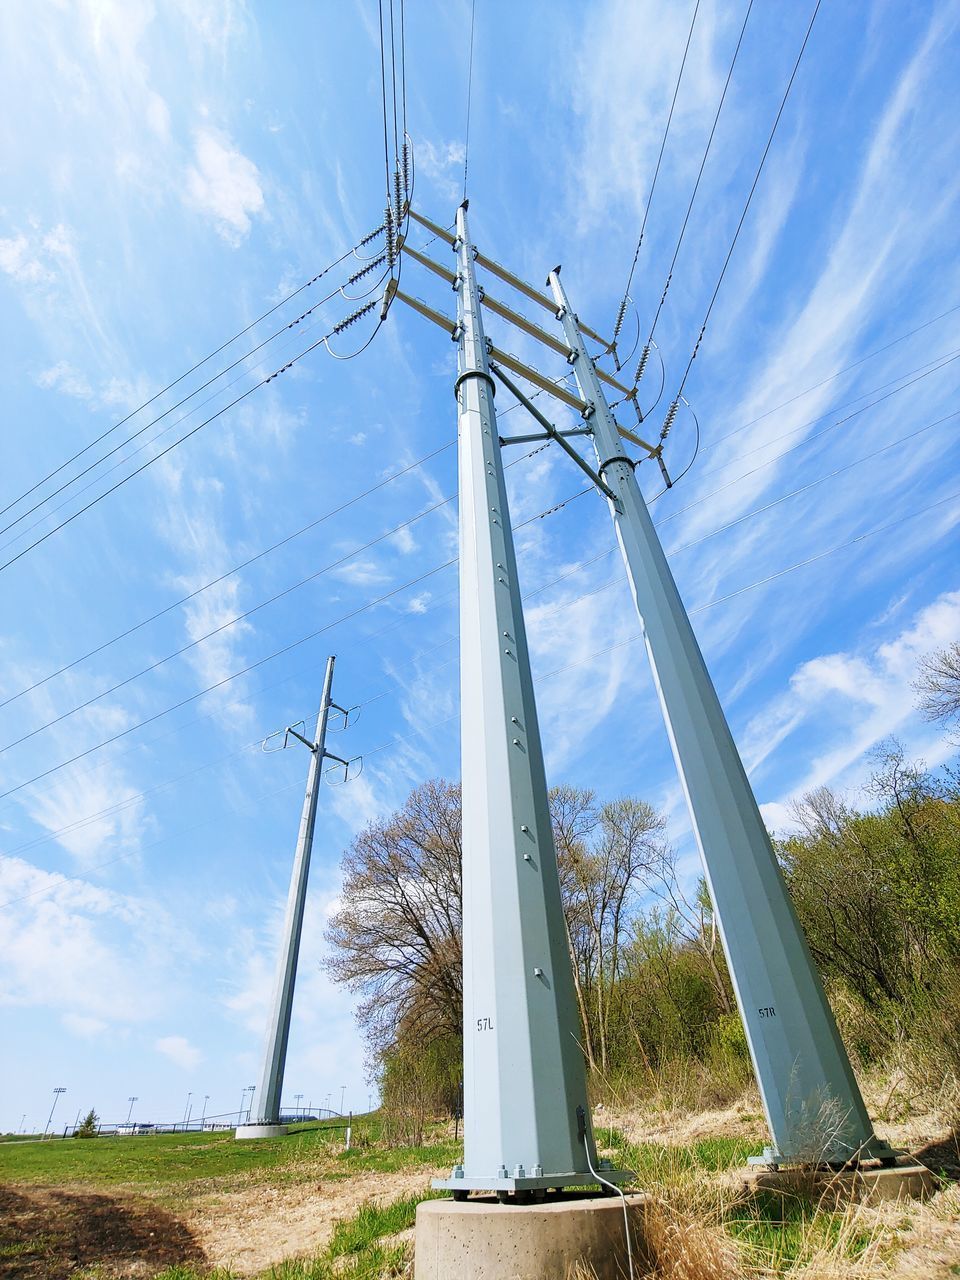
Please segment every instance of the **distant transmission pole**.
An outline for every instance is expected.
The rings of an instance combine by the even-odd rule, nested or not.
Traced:
[[[612,492],[609,505],[636,606],[676,764],[685,794],[773,1140],[761,1159],[767,1163],[802,1161],[842,1162],[859,1157],[893,1160],[895,1152],[876,1137],[738,752],[672,574],[623,445],[578,320],[566,296],[557,268],[548,276],[593,437],[600,475]]]
[[[290,726],[284,732],[284,747],[291,736],[307,747],[311,753],[305,796],[288,899],[274,994],[271,1007],[262,1069],[247,1124],[238,1124],[235,1136],[240,1139],[277,1135],[286,1131],[280,1121],[280,1106],[293,999],[320,785],[324,761],[330,758],[343,766],[346,779],[350,764],[327,750],[325,745],[329,713],[332,708],[340,711],[347,724],[348,712],[331,701],[335,657],[328,658],[314,738],[310,740]]]

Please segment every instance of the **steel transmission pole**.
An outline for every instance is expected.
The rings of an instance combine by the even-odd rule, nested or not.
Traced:
[[[774,1145],[761,1158],[764,1162],[845,1161],[857,1155],[890,1159],[895,1153],[875,1136],[854,1075],[735,744],[688,617],[605,396],[557,270],[549,276],[582,398],[594,409],[589,416],[600,474],[617,497],[609,505],[640,621],[666,727],[686,799]]]
[[[550,1187],[595,1181],[588,1167],[596,1162],[587,1103],[585,1070],[548,805],[548,798],[494,406],[494,385],[489,369],[465,202],[457,214],[459,376],[456,381],[459,437],[460,604],[463,886],[464,1164],[433,1185],[451,1189],[458,1198],[473,1188],[526,1194]]]
[[[327,662],[314,739],[310,741],[292,729],[285,731],[309,747],[311,754],[296,851],[288,898],[277,974],[270,1014],[262,1069],[247,1124],[238,1126],[237,1137],[263,1136],[258,1130],[280,1127],[280,1104],[307,888],[323,762],[328,755],[325,745],[328,717],[332,705],[332,686],[335,658],[330,656]]]

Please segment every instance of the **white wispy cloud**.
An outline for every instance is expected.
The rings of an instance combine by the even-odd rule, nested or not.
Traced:
[[[193,164],[187,169],[184,196],[186,202],[211,217],[220,236],[234,247],[239,246],[249,233],[252,225],[251,218],[263,212],[265,204],[260,174],[256,165],[237,148],[225,134],[209,127],[202,127],[196,131]]]
[[[179,1035],[168,1035],[157,1039],[154,1046],[157,1051],[176,1065],[187,1071],[192,1070],[203,1060],[203,1053],[191,1043],[188,1039]]]
[[[954,750],[943,734],[918,720],[913,685],[922,656],[953,641],[960,632],[960,592],[945,592],[918,612],[912,621],[889,639],[877,640],[858,649],[823,654],[802,662],[790,677],[788,689],[753,718],[745,734],[744,756],[750,770],[759,772],[772,753],[778,751],[783,762],[782,744],[803,730],[807,731],[802,758],[809,762],[791,784],[789,792],[764,806],[764,818],[777,828],[789,821],[789,801],[819,786],[855,787],[861,783],[869,770],[868,752],[891,735],[901,735],[909,752],[935,766]]]
[[[454,203],[460,195],[465,152],[463,143],[458,141],[435,141],[425,137],[417,140],[415,152],[417,172],[428,180],[439,199],[446,204]]]
[[[42,871],[20,858],[0,856],[0,901],[16,904],[16,909],[0,909],[0,1005],[45,1007],[82,1020],[92,1019],[113,1025],[141,1023],[156,1014],[169,999],[170,967],[160,959],[168,948],[186,944],[159,906],[85,882]],[[88,1020],[66,1024],[73,1032],[93,1025]]]

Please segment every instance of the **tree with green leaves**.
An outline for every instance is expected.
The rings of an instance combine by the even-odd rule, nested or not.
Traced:
[[[99,1117],[92,1107],[76,1128],[73,1136],[79,1138],[92,1138],[97,1136],[99,1121]]]

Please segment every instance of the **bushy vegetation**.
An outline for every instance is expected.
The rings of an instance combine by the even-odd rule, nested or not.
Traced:
[[[878,1062],[909,1041],[918,1087],[960,1095],[960,797],[955,776],[929,773],[892,742],[877,756],[873,777],[858,803],[822,787],[795,805],[796,831],[774,842],[793,901],[854,1059],[862,1067]],[[563,785],[551,793],[551,811],[584,1052],[598,1099],[657,1094],[691,1106],[722,1105],[752,1078],[748,1052],[706,886],[690,890],[664,833],[664,819],[641,798],[601,801],[593,792]],[[460,1028],[461,829],[459,787],[438,779],[416,789],[399,812],[361,833],[345,857],[343,905],[329,927],[332,975],[362,995],[361,1019],[380,1072],[385,1116],[398,1141],[417,1142],[427,1118],[456,1113],[461,1059]],[[960,668],[957,646],[923,666],[918,688],[924,713],[953,722],[960,702],[953,680]]]
[[[98,1132],[99,1118],[94,1109],[92,1107],[74,1131],[74,1137],[83,1139],[96,1137]]]

